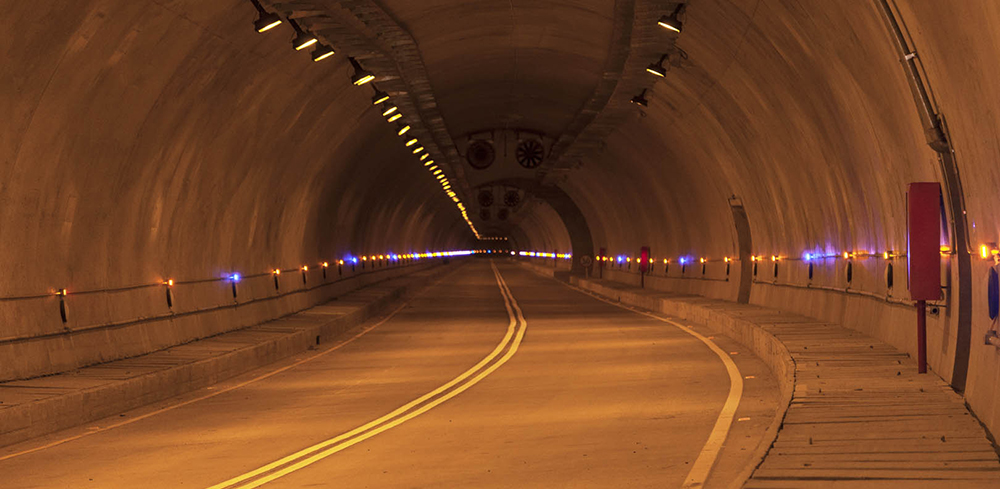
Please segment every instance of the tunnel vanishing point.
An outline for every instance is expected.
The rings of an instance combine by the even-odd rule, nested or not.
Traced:
[[[1000,2],[992,0],[8,0],[1,2],[0,134],[0,488],[500,487],[1000,488],[997,434],[1000,428],[1000,108]]]

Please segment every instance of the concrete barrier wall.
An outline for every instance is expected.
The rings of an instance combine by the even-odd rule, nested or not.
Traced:
[[[76,295],[71,293],[64,298],[68,307],[68,322],[62,323],[59,316],[59,297],[53,296],[31,302],[31,306],[42,310],[54,317],[47,328],[28,329],[0,340],[0,381],[21,379],[61,372],[85,366],[144,354],[172,346],[261,323],[292,314],[364,286],[433,266],[436,262],[426,261],[410,265],[351,271],[349,266],[341,278],[335,266],[327,270],[327,280],[322,279],[322,270],[309,270],[305,284],[300,271],[291,271],[279,275],[279,288],[275,289],[273,276],[269,274],[243,278],[237,285],[237,298],[232,297],[232,282],[216,281],[173,285],[173,308],[167,308],[164,286],[150,287],[123,291]]]
[[[309,315],[290,325],[263,324],[271,332],[256,343],[189,363],[183,362],[94,387],[68,391],[62,394],[14,405],[0,411],[0,447],[99,419],[208,386],[307,350],[321,338],[325,342],[338,337],[358,325],[391,309],[400,299],[410,296],[455,268],[439,267],[430,272],[391,286],[372,295],[371,300],[352,308],[345,314],[336,315],[331,319],[322,319],[323,315]],[[339,292],[323,291],[326,296],[343,295],[350,291],[346,288],[363,289],[365,284],[372,284],[408,273],[432,268],[428,263],[419,266],[394,269],[358,276],[352,281],[340,284]],[[153,355],[166,355],[157,363],[170,364],[176,361],[165,351]],[[231,340],[238,345],[241,340]]]

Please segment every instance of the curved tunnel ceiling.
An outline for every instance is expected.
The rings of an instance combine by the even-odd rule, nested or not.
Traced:
[[[533,184],[555,186],[559,193],[540,191],[507,228],[490,221],[483,232],[505,232],[525,249],[634,254],[648,244],[656,257],[702,256],[716,260],[740,254],[730,201],[734,196],[748,214],[754,253],[796,258],[809,251],[898,251],[906,248],[906,185],[913,181],[947,181],[947,168],[925,141],[923,127],[878,0],[850,2],[777,0],[691,0],[681,35],[633,28],[625,39],[617,27],[623,2],[607,0],[483,0],[262,2],[282,15],[321,22],[327,35],[354,39],[336,47],[341,53],[318,64],[291,49],[292,32],[286,24],[260,35],[251,29],[256,13],[249,1],[42,0],[7,3],[6,61],[0,69],[5,118],[0,119],[0,222],[4,230],[0,293],[11,296],[71,282],[81,289],[143,283],[164,275],[207,277],[235,268],[265,270],[283,263],[302,263],[349,252],[465,247],[474,241],[458,210],[372,105],[370,89],[351,86],[348,53],[367,66],[395,67],[398,74],[376,73],[378,84],[401,86],[392,96],[413,108],[414,131],[439,146],[441,163],[466,203],[476,198],[455,140],[483,130],[524,129],[558,139],[583,115],[601,126],[599,141],[582,141],[563,178]],[[1000,174],[996,165],[1000,99],[992,87],[999,44],[987,41],[1000,12],[990,3],[913,1],[894,7],[917,54],[958,163],[966,210],[946,205],[949,215],[968,216],[968,236],[948,236],[950,245],[1000,242],[995,193]],[[968,324],[948,319],[940,335],[939,371],[950,381]],[[862,263],[855,287],[883,297],[884,263]],[[628,19],[637,23],[669,13],[676,4],[633,1]],[[413,42],[370,32],[372,7],[389,17]],[[677,46],[687,56],[671,58],[665,78],[644,74],[641,68]],[[988,370],[968,373],[973,404],[992,394],[982,386]],[[781,305],[787,296],[755,282],[755,302]],[[17,309],[1,309],[16,329],[33,327]],[[873,326],[870,333],[902,344],[905,335]],[[645,87],[648,108],[627,105]],[[726,297],[732,284],[700,291]],[[790,267],[788,282],[803,282],[801,270]],[[412,76],[414,62],[425,70],[426,80]],[[975,321],[969,336],[985,332],[986,325]],[[842,264],[824,264],[835,277]],[[820,300],[816,308],[838,309]]]
[[[404,0],[383,0],[379,3],[411,33],[419,46],[441,111],[450,131],[454,137],[491,129],[509,127],[530,130],[550,135],[562,133],[597,85],[611,41],[615,0],[552,0],[540,1],[482,0],[441,0],[415,2]]]

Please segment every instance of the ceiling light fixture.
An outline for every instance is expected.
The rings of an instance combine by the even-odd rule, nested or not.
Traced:
[[[398,107],[394,105],[388,104],[383,106],[384,109],[382,113],[383,116],[388,116],[392,114],[398,110]]]
[[[293,41],[293,46],[296,51],[302,50],[317,43],[318,39],[313,35],[302,30],[298,23],[293,19],[289,19],[289,24],[292,26],[296,33],[296,37]]]
[[[375,93],[372,98],[372,105],[378,105],[382,103],[387,101],[390,97],[388,93],[381,91],[376,87],[374,83],[371,85]]]
[[[357,86],[361,86],[374,80],[375,78],[374,74],[362,68],[360,64],[352,57],[348,57],[350,62],[355,69],[355,73],[352,77],[352,83]]]
[[[413,150],[413,154],[418,154],[424,151],[424,147],[420,146]]]
[[[659,20],[657,24],[664,28],[677,33],[681,33],[682,29],[682,23],[679,19],[679,16],[684,13],[686,5],[682,3],[677,6],[672,14],[662,16]]]
[[[399,123],[397,126],[398,130],[398,135],[401,136],[407,133],[411,128],[411,126],[403,123]]]
[[[425,155],[421,155],[419,159],[422,161],[428,157],[429,157],[429,154],[423,154]]]
[[[640,94],[634,97],[630,101],[630,103],[635,104],[642,107],[648,107],[648,100],[644,97],[648,89],[644,89]]]
[[[257,32],[260,33],[267,31],[281,24],[282,22],[281,18],[275,13],[269,13],[262,7],[258,0],[251,0],[251,2],[258,11],[258,17],[254,22],[254,27]]]
[[[670,70],[669,58],[669,54],[663,54],[660,59],[659,62],[650,64],[647,68],[646,71],[652,74],[656,75],[660,77],[665,77],[666,73]],[[664,66],[664,62],[668,62],[666,66]]]
[[[415,138],[412,138],[405,143],[406,147],[410,147],[417,143],[419,141]]]
[[[314,62],[320,61],[334,55],[335,53],[334,49],[321,43],[319,43],[312,53],[312,57]]]
[[[390,123],[395,121],[401,118],[403,114],[397,113],[387,119]]]

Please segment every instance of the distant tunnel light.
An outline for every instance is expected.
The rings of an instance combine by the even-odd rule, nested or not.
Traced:
[[[1000,255],[1000,249],[998,249],[998,245],[995,243],[988,243],[980,246],[980,255],[982,259],[987,259],[993,256]]]
[[[349,61],[354,68],[355,72],[351,79],[353,84],[357,86],[361,86],[374,80],[375,76],[371,72],[366,70],[359,64],[355,58],[349,57]]]
[[[375,89],[375,93],[372,98],[372,105],[376,106],[385,102],[389,100],[390,97],[388,93]]]
[[[663,54],[658,62],[648,65],[646,71],[657,76],[661,77],[665,77],[667,72],[669,71],[669,62],[665,67],[664,63],[669,61],[669,54]]]
[[[255,20],[254,25],[255,30],[259,33],[267,31],[281,24],[282,22],[281,18],[275,13],[270,13],[265,10],[258,0],[250,0],[258,12],[258,18]]]
[[[275,275],[280,275],[281,271],[280,269],[275,269],[271,272]]]
[[[259,33],[265,32],[281,24],[282,21],[278,15],[274,13],[266,13],[265,11],[261,10],[259,17],[255,20],[254,25],[255,30]]]
[[[320,61],[334,55],[335,51],[330,47],[319,43],[315,49],[312,54],[312,58],[314,62]]]
[[[648,101],[645,96],[647,89],[645,89],[638,95],[637,95],[630,100],[630,103],[637,105],[641,107],[648,107]]]
[[[678,33],[682,33],[683,24],[679,19],[680,14],[684,13],[685,7],[684,3],[678,5],[672,14],[661,16],[658,22],[658,25],[670,31]]]
[[[352,83],[358,86],[363,85],[370,82],[374,80],[375,78],[374,74],[364,71],[363,72],[356,74],[352,77]]]
[[[230,282],[236,283],[240,282],[242,276],[238,273],[232,273],[228,278]]]
[[[290,19],[290,24],[296,32],[297,34],[293,42],[293,46],[295,50],[299,51],[309,47],[318,42],[318,39],[310,33],[303,31],[296,21]]]

